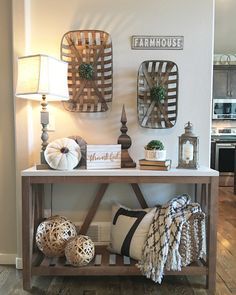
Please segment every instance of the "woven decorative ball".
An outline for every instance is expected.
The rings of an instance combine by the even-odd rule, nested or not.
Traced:
[[[84,266],[88,264],[93,258],[95,254],[95,249],[94,244],[91,239],[87,236],[83,235],[80,235],[76,237],[69,240],[66,246],[65,251],[65,255],[67,260],[71,265],[76,266]]]
[[[39,249],[43,252],[45,256],[50,257],[59,257],[64,256],[64,252],[67,241],[71,238],[75,237],[77,233],[76,232],[76,228],[74,224],[65,217],[56,215],[51,217],[40,223],[37,229],[36,234],[36,243]]]

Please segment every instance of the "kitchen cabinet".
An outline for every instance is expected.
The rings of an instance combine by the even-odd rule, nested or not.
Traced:
[[[213,169],[215,169],[215,157],[216,143],[215,141],[211,141],[211,150],[210,163],[210,167]]]
[[[214,66],[213,77],[213,98],[221,99],[228,98],[236,98],[236,65],[216,65]]]

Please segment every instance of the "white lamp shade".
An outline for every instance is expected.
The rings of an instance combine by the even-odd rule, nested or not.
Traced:
[[[18,78],[16,92],[16,96],[22,98],[36,100],[42,100],[42,95],[46,95],[47,100],[49,101],[68,100],[69,98],[67,79],[67,74],[68,64],[65,62],[46,55],[32,55],[18,58]]]

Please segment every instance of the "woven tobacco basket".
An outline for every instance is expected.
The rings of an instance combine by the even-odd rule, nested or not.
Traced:
[[[177,116],[178,87],[178,67],[173,61],[153,60],[149,60],[142,63],[139,68],[137,86],[137,100],[138,120],[141,127],[150,128],[170,128],[174,126],[176,122]]]
[[[66,110],[74,112],[104,112],[108,110],[108,103],[112,102],[113,84],[113,80],[112,75],[113,71],[112,62],[112,43],[110,35],[106,32],[97,30],[78,30],[67,32],[63,37],[61,43],[61,59],[68,62],[68,84],[70,97],[70,101],[64,101],[63,103]]]

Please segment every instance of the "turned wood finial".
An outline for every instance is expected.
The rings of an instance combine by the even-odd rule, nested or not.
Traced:
[[[118,140],[118,144],[121,144],[121,147],[123,149],[121,150],[130,148],[132,141],[130,137],[126,134],[128,130],[127,125],[126,127],[127,119],[125,110],[125,106],[123,105],[121,117],[121,119],[120,121],[122,125],[120,129],[121,133],[123,133],[119,136]]]
[[[122,110],[121,119],[120,121],[122,125],[120,129],[121,133],[122,133],[118,138],[118,144],[121,144],[122,153],[121,156],[121,167],[124,168],[129,168],[136,167],[136,163],[132,160],[128,152],[128,150],[131,146],[132,145],[132,141],[129,135],[126,134],[128,130],[128,127],[126,126],[127,120],[125,109],[125,106],[123,105]]]
[[[125,106],[123,105],[122,109],[121,122],[122,124],[126,124],[127,123],[127,119],[125,110]]]

